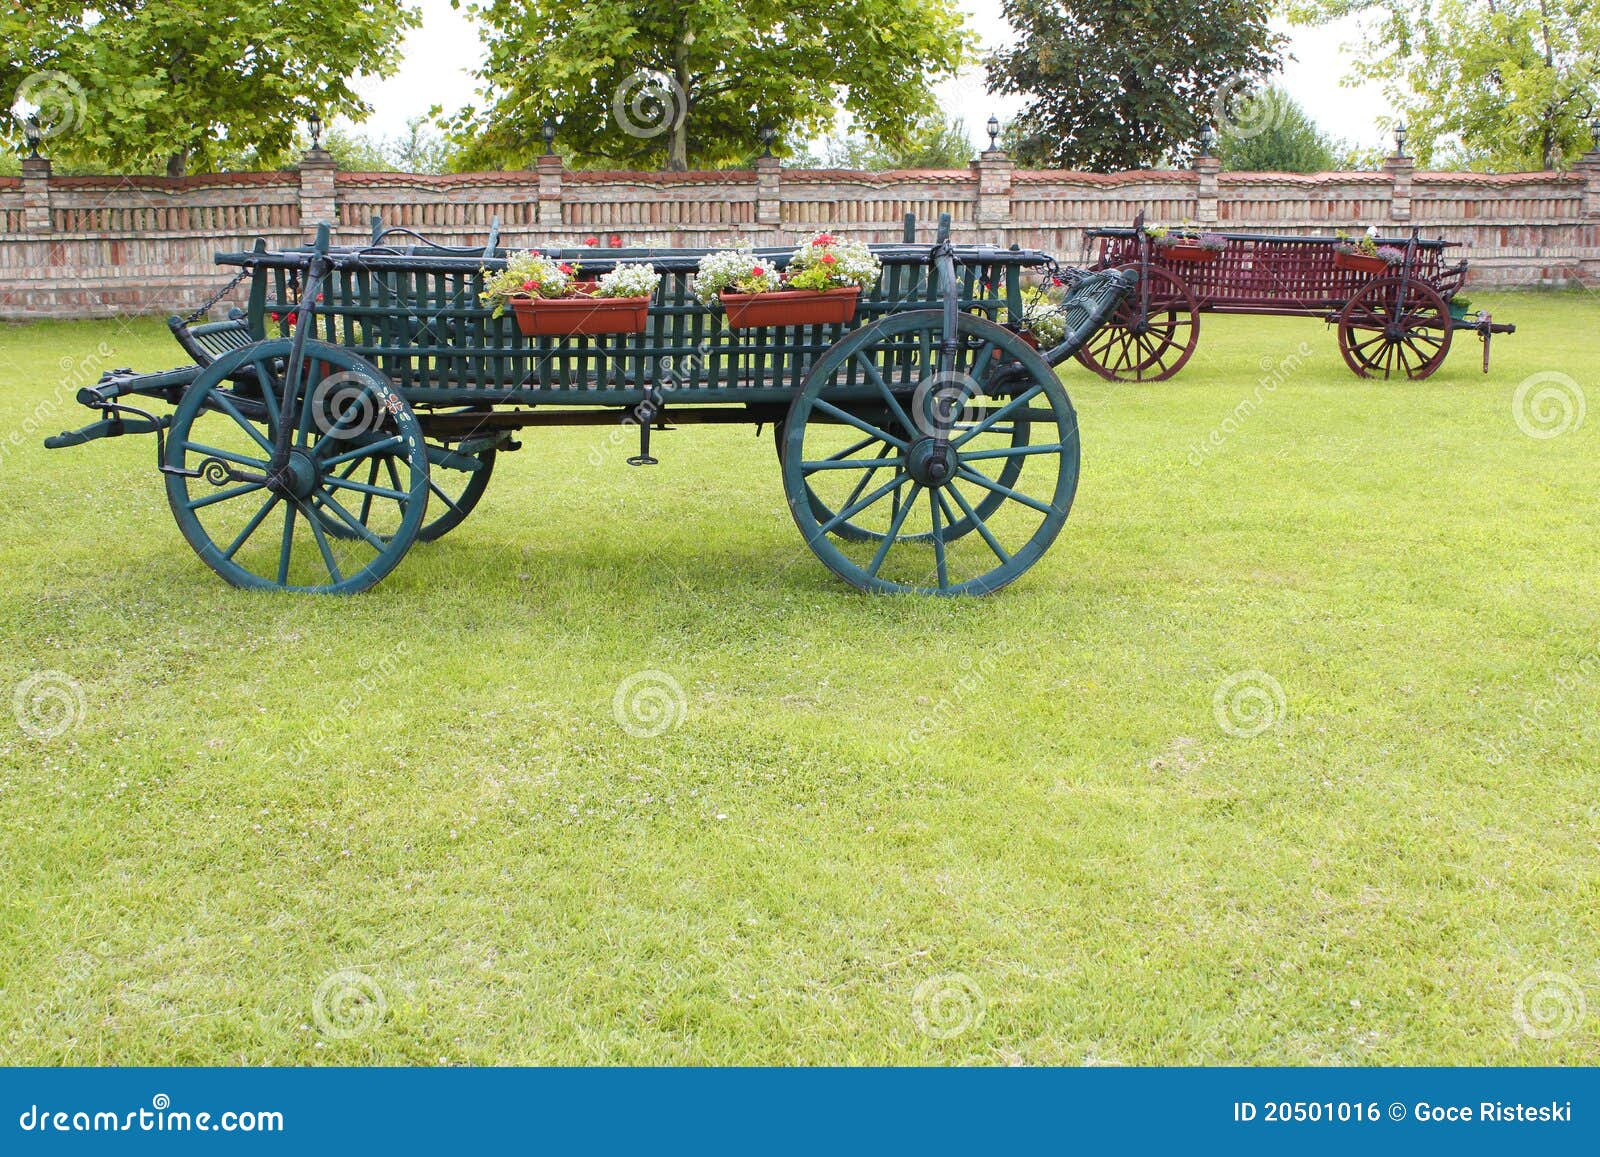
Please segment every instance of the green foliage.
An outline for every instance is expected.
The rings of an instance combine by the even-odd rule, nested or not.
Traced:
[[[1232,107],[1218,125],[1216,155],[1226,170],[1237,171],[1310,173],[1331,170],[1335,167],[1337,143],[1321,130],[1298,103],[1279,85],[1270,85],[1245,97]]]
[[[1364,15],[1363,54],[1354,75],[1382,81],[1399,115],[1408,122],[1411,149],[1420,165],[1505,171],[1564,167],[1592,146],[1586,121],[1600,106],[1600,0],[1314,0],[1299,0],[1291,16],[1304,23],[1324,23],[1355,13]]]
[[[460,167],[524,167],[541,149],[540,127],[547,116],[560,120],[559,151],[575,166],[702,168],[726,165],[759,152],[759,128],[773,127],[784,142],[805,139],[829,128],[841,108],[849,112],[864,133],[892,148],[905,144],[934,105],[930,84],[956,71],[971,47],[961,16],[950,0],[574,0],[488,0],[472,7],[484,29],[488,54],[478,73],[485,86],[482,101],[453,118]]]
[[[1010,127],[1008,138],[1020,161],[1029,165],[1104,170],[1145,167],[1169,157],[1181,162],[1190,157],[1201,126],[1213,119],[1212,105],[1233,87],[1266,74],[1275,66],[1284,39],[1267,26],[1274,6],[1267,0],[1171,0],[1163,5],[1129,4],[1124,0],[1004,0],[1004,15],[1021,36],[1016,44],[993,53],[988,60],[989,86],[996,92],[1026,94],[1031,102]]]
[[[416,12],[398,0],[345,0],[336,8],[258,0],[187,0],[183,4],[109,0],[90,13],[73,0],[32,0],[0,11],[0,91],[8,106],[17,90],[43,93],[49,115],[64,114],[65,127],[47,141],[47,154],[68,163],[128,171],[271,167],[287,159],[298,128],[314,109],[328,120],[338,113],[357,119],[369,110],[348,84],[355,73],[389,75],[402,32],[416,23]],[[10,117],[0,119],[0,133],[14,145],[20,134]],[[55,73],[41,86],[28,78]]]
[[[413,173],[441,173],[449,171],[454,149],[432,126],[426,116],[409,119],[405,133],[391,138],[376,137],[358,130],[338,128],[325,133],[322,140],[323,147],[333,156],[340,168],[346,171],[389,171]],[[301,137],[300,148],[309,147],[309,138]]]
[[[965,169],[973,158],[975,150],[962,118],[949,118],[940,110],[929,112],[919,119],[904,142],[893,145],[855,133],[832,138],[826,144],[822,163],[824,167],[876,171],[896,169]]]

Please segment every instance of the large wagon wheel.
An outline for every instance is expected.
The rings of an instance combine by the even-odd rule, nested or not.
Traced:
[[[1197,345],[1201,318],[1194,294],[1181,278],[1159,266],[1145,268],[1142,284],[1119,305],[1109,320],[1077,353],[1078,362],[1107,380],[1139,382],[1165,381],[1173,376],[1187,363]]]
[[[436,541],[461,524],[477,505],[490,482],[496,458],[494,447],[464,454],[457,446],[431,439],[426,442],[430,460],[428,517],[418,530],[417,539],[424,542]],[[371,485],[382,481],[378,459],[352,461],[348,469]],[[355,538],[355,532],[338,517],[318,511],[325,531],[343,539]],[[369,494],[354,512],[364,525],[374,504]],[[479,412],[477,406],[454,413]],[[467,468],[467,462],[476,462],[476,468]],[[381,467],[386,478],[389,467]]]
[[[1338,318],[1338,337],[1341,355],[1357,376],[1389,378],[1397,373],[1415,381],[1429,377],[1442,364],[1450,346],[1454,323],[1445,300],[1430,284],[1415,278],[1394,275],[1379,277],[1363,285],[1347,303]]]
[[[168,497],[180,529],[204,562],[229,582],[240,587],[322,593],[352,593],[367,589],[392,570],[413,542],[425,516],[428,492],[428,454],[415,416],[384,375],[350,349],[306,341],[297,391],[286,414],[294,429],[289,463],[281,473],[271,469],[283,387],[293,346],[291,338],[259,342],[216,360],[187,390],[174,415],[164,452]],[[248,367],[266,387],[256,400],[233,396],[229,380]],[[326,520],[337,519],[352,533],[347,540],[326,533]],[[364,481],[373,462],[382,470],[377,483]],[[364,518],[354,512],[366,502]]]
[[[868,458],[888,458],[900,453],[894,447],[871,436],[864,436],[836,453],[835,458],[850,454]],[[985,432],[1011,436],[1011,446],[1028,446],[1030,429],[1029,417],[1019,416],[992,426]],[[836,524],[831,532],[847,542],[878,542],[883,537],[882,532],[845,520]],[[982,421],[986,415],[982,399],[976,398],[964,406],[954,427],[957,435]],[[1006,487],[1014,486],[1026,461],[1026,455],[1006,459],[997,480]],[[1006,500],[1003,494],[986,492],[974,506],[979,519],[988,517]],[[829,521],[835,513],[817,494],[808,481],[806,488],[812,511],[820,523]],[[961,537],[975,530],[975,522],[964,516],[945,528],[946,542]],[[877,469],[867,469],[843,501],[847,505],[857,500],[878,474]],[[786,421],[781,419],[774,424],[774,439],[781,470],[786,442]],[[931,533],[906,535],[902,541],[927,541]],[[905,433],[892,418],[886,418],[892,429],[901,434]]]
[[[788,411],[782,464],[787,504],[809,547],[836,574],[863,590],[947,594],[988,593],[1016,579],[1040,557],[1064,525],[1076,488],[1080,456],[1076,416],[1055,371],[1017,334],[977,315],[959,314],[954,364],[942,361],[943,310],[922,310],[890,315],[843,338],[818,359]],[[1027,424],[1034,440],[1019,444],[1014,426]]]

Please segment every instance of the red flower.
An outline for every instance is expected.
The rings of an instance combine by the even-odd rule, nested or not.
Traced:
[[[752,268],[750,276],[755,277],[763,277],[765,274],[765,270],[759,265]]]
[[[537,286],[537,282],[531,279],[525,281],[523,284],[523,289],[530,292],[536,290]]]
[[[599,238],[594,236],[586,237],[583,243],[585,246],[594,247],[599,246]]]
[[[316,302],[320,303],[324,302],[325,298],[323,294],[319,293],[316,298]]]
[[[836,263],[836,257],[830,253],[821,255],[821,263],[828,264]]]
[[[557,267],[560,272],[564,274],[571,275],[574,271],[573,266],[567,263],[560,263]]]
[[[836,239],[833,235],[824,233],[817,236],[813,242],[813,246],[827,246],[836,244]]]
[[[275,323],[281,321],[281,315],[275,311],[269,314],[270,319]]]

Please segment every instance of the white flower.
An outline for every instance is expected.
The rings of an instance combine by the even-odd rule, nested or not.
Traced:
[[[606,298],[640,297],[653,295],[659,282],[659,276],[652,264],[620,264],[599,279],[595,296]]]
[[[1375,239],[1379,236],[1379,231],[1376,225],[1369,225],[1365,232],[1365,236],[1370,239]]]
[[[881,264],[868,245],[858,240],[839,238],[829,233],[816,233],[795,250],[788,268],[789,279],[816,289],[856,286],[866,288],[876,283],[881,273]]]
[[[709,306],[715,303],[722,292],[729,289],[743,293],[771,292],[781,288],[781,279],[775,267],[769,262],[755,256],[750,249],[721,251],[705,255],[698,263],[693,290],[695,297],[703,305]]]

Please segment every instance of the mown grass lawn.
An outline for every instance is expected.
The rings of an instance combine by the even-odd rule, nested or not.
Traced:
[[[470,521],[357,599],[306,599],[235,592],[202,565],[174,528],[146,438],[45,453],[39,437],[88,418],[57,389],[103,341],[103,364],[156,368],[182,360],[158,320],[0,327],[0,439],[0,539],[0,1059],[10,1063],[1600,1063],[1600,413],[1548,439],[1522,432],[1513,397],[1529,374],[1564,374],[1600,408],[1600,296],[1473,296],[1519,326],[1484,377],[1468,334],[1443,373],[1423,384],[1356,381],[1319,322],[1206,318],[1199,354],[1173,383],[1114,387],[1068,369],[1086,443],[1083,481],[1067,532],[1018,584],[987,600],[873,599],[846,588],[805,552],[785,509],[770,440],[738,427],[687,428],[664,436],[660,468],[629,470],[620,442],[593,468],[594,429],[529,432]],[[684,691],[683,721],[656,739],[630,736],[612,712],[617,685],[639,671],[665,672]],[[1215,709],[1224,683],[1277,716],[1264,732]],[[1261,379],[1305,342],[1303,362],[1266,390]],[[1560,428],[1560,412],[1524,405],[1530,429]]]

